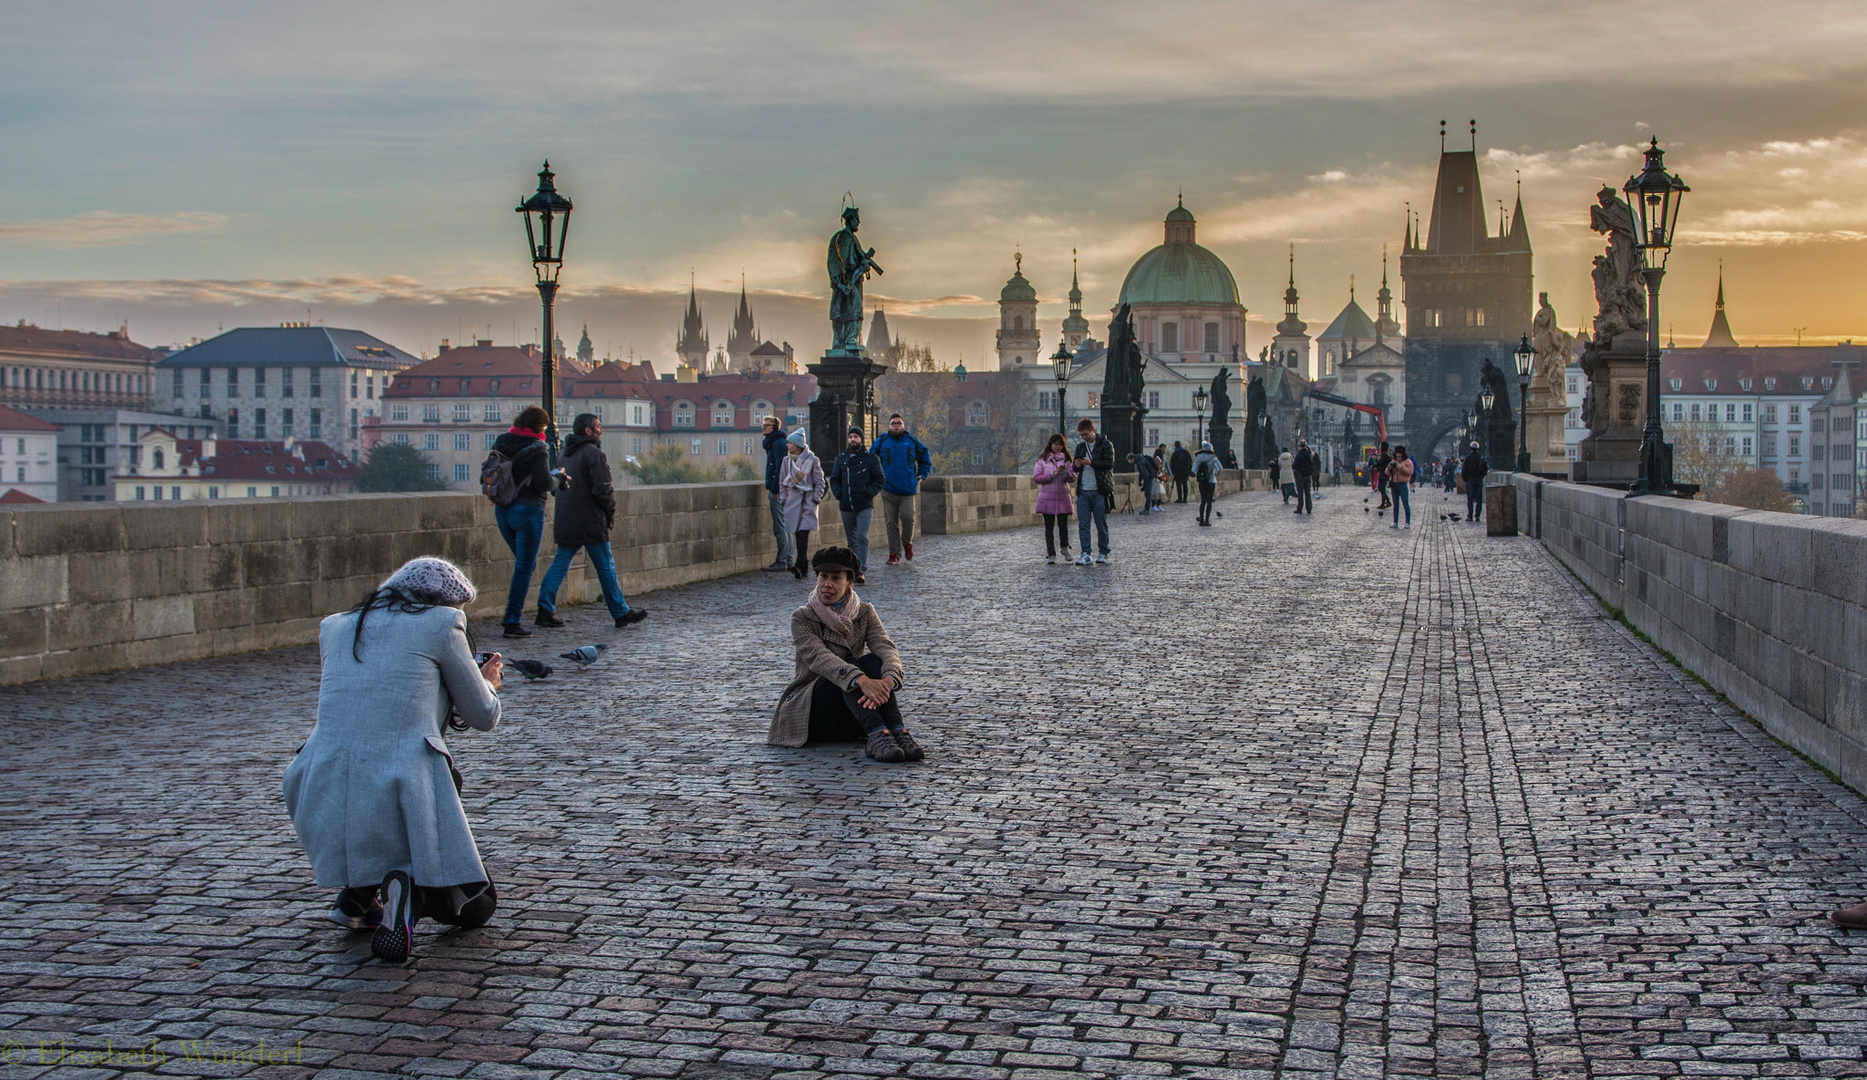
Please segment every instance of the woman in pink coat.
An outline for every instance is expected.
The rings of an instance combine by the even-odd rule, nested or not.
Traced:
[[[1039,488],[1036,511],[1044,516],[1047,562],[1053,564],[1057,561],[1057,547],[1061,547],[1064,561],[1069,563],[1071,556],[1068,541],[1068,523],[1073,507],[1072,486],[1076,478],[1076,472],[1067,451],[1067,444],[1062,433],[1051,436],[1034,467],[1033,478]]]

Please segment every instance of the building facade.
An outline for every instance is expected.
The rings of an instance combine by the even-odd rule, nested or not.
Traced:
[[[277,498],[354,493],[357,470],[354,462],[323,441],[195,439],[180,438],[166,428],[149,429],[140,439],[141,465],[130,472],[113,477],[118,501],[177,501],[201,499]]]
[[[40,328],[21,320],[14,326],[0,326],[0,404],[26,409],[111,408],[144,409],[150,408],[152,371],[159,354],[130,340],[125,329],[100,333]]]
[[[1661,412],[1678,461],[1694,450],[1714,453],[1731,462],[1774,472],[1786,490],[1814,503],[1826,502],[1828,431],[1816,432],[1815,407],[1831,395],[1841,365],[1866,353],[1867,348],[1852,346],[1821,347],[1716,347],[1667,349],[1662,354]],[[1822,500],[1814,496],[1817,475],[1822,475]],[[1817,434],[1821,435],[1822,456],[1817,459]],[[1847,486],[1852,491],[1851,468]]]
[[[1241,303],[1235,279],[1222,258],[1196,242],[1196,219],[1181,201],[1165,216],[1163,243],[1142,255],[1126,274],[1116,305],[1129,304],[1141,350],[1170,364],[1201,363],[1215,365],[1245,356],[1245,309]]]
[[[787,430],[807,425],[810,399],[815,396],[815,376],[754,373],[702,377],[691,383],[657,381],[648,389],[654,405],[651,415],[652,430],[630,438],[647,440],[647,444],[669,444],[681,447],[695,464],[707,467],[731,464],[736,457],[752,464],[763,478],[762,420],[767,416],[780,416]],[[839,448],[812,447],[827,463]]]
[[[5,405],[0,405],[0,502],[60,502],[57,463],[60,427]]]
[[[1867,462],[1867,441],[1858,437],[1867,430],[1867,410],[1862,401],[1861,355],[1866,349],[1840,345],[1849,355],[1834,357],[1823,396],[1809,408],[1809,482],[1807,500],[1810,514],[1831,517],[1854,517],[1861,513],[1861,477]]]
[[[238,328],[165,357],[156,364],[155,408],[174,416],[218,421],[226,439],[268,441],[291,439],[326,443],[348,458],[361,453],[364,422],[379,415],[379,397],[396,373],[420,362],[419,358],[361,331],[292,323],[274,327]]]
[[[1037,323],[1037,294],[1034,288],[1021,272],[1021,253],[1014,255],[1014,274],[1002,288],[999,302],[1001,322],[995,336],[999,371],[1015,371],[1029,364],[1049,364],[1043,355]]]

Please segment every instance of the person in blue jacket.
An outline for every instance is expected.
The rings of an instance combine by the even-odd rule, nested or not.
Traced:
[[[767,490],[773,532],[777,546],[775,561],[763,569],[769,571],[791,571],[793,556],[793,539],[785,527],[779,491],[779,468],[788,451],[786,433],[779,418],[775,416],[766,416],[763,420],[763,434],[762,445],[766,456],[765,485]]]
[[[884,483],[881,498],[890,553],[887,562],[891,565],[913,558],[912,540],[919,483],[932,472],[931,456],[925,445],[906,431],[905,421],[899,412],[890,415],[887,432],[876,440],[871,450],[882,462]]]

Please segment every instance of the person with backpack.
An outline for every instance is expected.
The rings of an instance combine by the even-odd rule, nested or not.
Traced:
[[[1155,460],[1151,455],[1130,453],[1127,459],[1129,463],[1135,466],[1143,501],[1143,505],[1137,516],[1146,516],[1156,509],[1156,491],[1158,484],[1158,467]]]
[[[1210,527],[1215,492],[1222,465],[1209,441],[1201,442],[1200,452],[1193,460],[1192,472],[1197,481],[1199,498],[1197,516],[1197,525]]]
[[[828,480],[831,491],[837,499],[848,545],[859,560],[854,584],[865,584],[874,498],[883,490],[883,467],[879,458],[865,447],[861,426],[848,428],[845,452],[837,456],[832,465]]]
[[[530,405],[521,411],[508,432],[499,436],[481,469],[482,491],[495,506],[495,515],[500,534],[516,558],[502,624],[504,637],[520,639],[534,634],[522,625],[521,618],[542,539],[546,502],[553,485],[543,433],[550,420],[543,408]]]
[[[882,462],[884,473],[884,488],[881,494],[885,524],[890,552],[887,562],[893,566],[904,559],[911,562],[913,558],[912,543],[919,483],[932,472],[932,461],[927,447],[906,431],[905,420],[899,412],[890,416],[887,432],[876,440],[871,450]]]
[[[1297,507],[1294,514],[1313,514],[1313,489],[1320,477],[1321,469],[1320,457],[1309,448],[1306,440],[1300,438],[1298,450],[1293,459],[1292,468],[1296,482]]]
[[[601,444],[602,424],[594,414],[586,413],[574,417],[572,436],[566,441],[559,465],[568,485],[558,493],[554,523],[555,557],[541,584],[535,621],[539,627],[561,627],[567,624],[555,611],[557,594],[579,549],[585,552],[595,574],[616,629],[637,623],[647,618],[647,610],[630,607],[619,586],[610,541],[616,507],[611,472]]]
[[[1193,472],[1194,455],[1185,448],[1182,443],[1176,440],[1169,461],[1169,468],[1175,482],[1177,496],[1175,502],[1184,503],[1188,501],[1188,485]]]

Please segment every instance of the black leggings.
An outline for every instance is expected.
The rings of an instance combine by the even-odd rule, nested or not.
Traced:
[[[794,565],[807,570],[809,565],[808,554],[808,546],[810,534],[810,530],[802,530],[794,533],[795,557]]]
[[[1056,556],[1059,545],[1065,555],[1069,555],[1068,531],[1069,513],[1059,514],[1043,513],[1047,555]]]
[[[1198,484],[1199,502],[1197,511],[1199,520],[1206,521],[1210,520],[1216,488],[1216,483],[1201,481]]]
[[[813,686],[807,739],[810,743],[864,741],[875,732],[884,728],[892,732],[902,732],[906,730],[898,705],[898,695],[893,695],[877,710],[862,706],[861,694],[837,686],[827,679],[819,677]],[[882,678],[882,660],[872,652],[853,661],[869,678]]]

